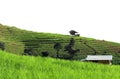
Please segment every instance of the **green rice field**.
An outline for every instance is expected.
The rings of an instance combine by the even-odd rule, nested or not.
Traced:
[[[32,56],[22,56],[9,53],[1,51],[0,52],[0,79],[120,79],[120,66],[118,65],[107,65],[91,63],[76,61],[70,61],[66,60],[54,59],[49,57],[47,58],[43,58],[39,56],[36,57]]]

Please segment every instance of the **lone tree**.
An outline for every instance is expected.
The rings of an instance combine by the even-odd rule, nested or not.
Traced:
[[[78,34],[78,32],[74,30],[71,30],[69,31],[70,35],[76,36],[80,36],[80,34]]]
[[[60,43],[55,43],[54,48],[56,51],[56,57],[59,58],[59,52],[62,47]]]
[[[71,38],[69,44],[65,46],[65,51],[69,51],[68,52],[70,56],[69,59],[72,59],[75,55],[76,53],[80,51],[80,49],[75,49],[77,50],[73,49],[73,48],[75,41],[73,38]]]
[[[79,33],[74,30],[71,30],[69,31],[70,35],[75,35],[75,33]]]

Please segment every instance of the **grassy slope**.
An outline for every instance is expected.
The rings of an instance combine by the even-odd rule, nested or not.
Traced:
[[[113,66],[108,65],[104,65],[91,63],[85,63],[77,61],[68,61],[56,59],[48,58],[34,57],[24,56],[20,56],[11,54],[1,51],[0,52],[0,79],[119,79],[120,77],[120,66],[116,66],[112,65]]]
[[[60,42],[62,44],[63,48],[60,52],[61,55],[66,54],[64,53],[68,53],[62,50],[64,50],[64,46],[68,44],[69,40],[72,37],[68,35],[53,34],[47,33],[40,33],[34,32],[23,30],[13,27],[9,27],[4,25],[0,25],[0,42],[1,40],[6,41],[10,41],[21,42],[21,41],[25,44],[26,44],[27,47],[31,47],[36,49],[36,46],[38,46],[37,48],[39,56],[40,54],[41,56],[41,52],[46,51],[46,50],[50,52],[50,56],[55,57],[56,52],[53,48],[54,43],[56,42]],[[89,54],[93,54],[94,53],[93,50],[92,50],[83,44],[82,42],[85,42],[99,52],[96,54],[103,54],[105,50],[108,53],[106,54],[111,54],[115,57],[112,59],[117,60],[118,60],[118,63],[120,63],[120,44],[118,43],[110,42],[102,40],[98,40],[90,38],[80,37],[74,37],[74,38],[76,41],[76,43],[74,47],[76,49],[80,49],[81,51],[77,53],[77,54],[74,58],[76,59],[80,59],[85,57],[85,56]]]
[[[46,33],[42,33],[41,31],[41,33],[29,31],[19,29],[15,27],[11,27],[4,25],[0,25],[0,36],[5,39],[8,40],[13,41],[17,41],[30,40],[46,39],[61,39],[59,38],[64,39],[62,38],[66,39],[63,37],[67,37],[65,36],[69,37],[70,36],[57,34]]]

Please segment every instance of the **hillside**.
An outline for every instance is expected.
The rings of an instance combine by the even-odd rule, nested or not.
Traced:
[[[21,55],[25,54],[30,55],[38,56],[42,56],[42,52],[46,52],[48,53],[50,57],[52,57],[56,58],[56,50],[54,48],[55,43],[60,43],[62,47],[59,52],[59,56],[63,58],[68,57],[69,57],[69,55],[67,51],[63,51],[65,50],[65,46],[69,44],[70,38],[74,38],[75,42],[74,49],[80,49],[80,51],[75,54],[73,58],[73,59],[78,60],[82,59],[86,57],[86,55],[90,55],[95,54],[95,50],[96,52],[96,54],[112,54],[113,56],[113,63],[116,64],[120,64],[120,44],[118,43],[110,42],[103,40],[99,40],[91,38],[83,37],[79,36],[79,37],[67,35],[56,34],[36,32],[28,31],[19,29],[15,27],[11,27],[4,25],[0,24],[0,42],[5,44],[5,47],[4,47],[6,51]],[[27,49],[28,53],[25,53],[25,49]]]
[[[120,77],[120,66],[115,65],[109,66],[111,65],[106,65],[90,63],[85,63],[78,61],[74,61],[62,60],[50,58],[46,58],[30,56],[22,56],[11,54],[6,52],[0,51],[0,79],[119,79]]]

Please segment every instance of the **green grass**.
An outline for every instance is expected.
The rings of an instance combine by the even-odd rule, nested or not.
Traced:
[[[54,57],[56,56],[56,52],[54,48],[53,47],[56,42],[58,42],[62,44],[62,49],[60,51],[60,55],[63,56],[68,54],[68,53],[64,51],[64,46],[66,46],[68,44],[71,37],[75,39],[75,44],[74,49],[80,49],[80,53],[79,51],[75,56],[74,59],[76,60],[80,59],[79,60],[86,57],[86,55],[93,54],[94,54],[94,51],[92,50],[84,44],[81,42],[86,42],[87,44],[93,48],[99,53],[96,54],[104,54],[105,50],[107,52],[106,54],[114,55],[113,56],[113,61],[114,59],[113,63],[116,64],[120,64],[120,43],[111,42],[103,40],[99,40],[91,38],[84,37],[80,36],[81,37],[76,37],[68,35],[56,34],[46,33],[36,32],[28,31],[16,28],[17,27],[11,27],[4,25],[0,24],[0,42],[5,42],[6,46],[6,51],[17,54],[22,54],[24,53],[24,49],[25,47],[27,48],[31,48],[36,51],[37,55],[41,55],[41,52],[47,51],[49,52],[49,56]]]
[[[35,57],[31,56],[20,56],[12,54],[6,52],[0,51],[0,79],[120,79],[120,66],[115,65],[109,66],[111,65],[106,65],[90,63],[86,63],[78,61],[68,61],[56,59],[50,58]]]
[[[47,42],[47,38],[49,42],[49,39],[56,39],[57,40],[61,38],[61,40],[64,40],[70,37],[68,35],[54,34],[48,33],[36,32],[28,31],[16,28],[16,27],[11,26],[11,27],[4,25],[0,25],[0,35],[3,39],[4,37],[4,40],[15,41],[23,41],[36,40],[37,41],[38,40],[39,42],[39,38],[41,40],[45,40],[45,38]]]

